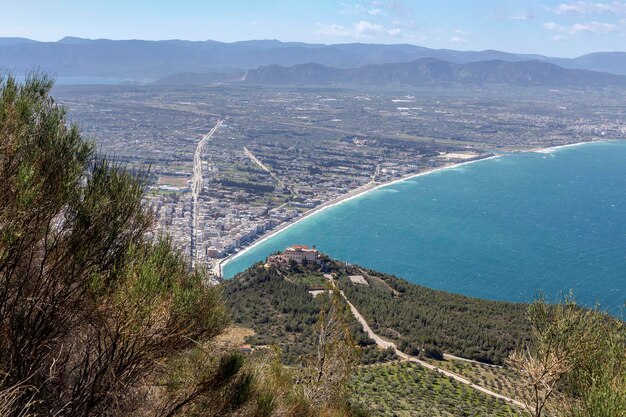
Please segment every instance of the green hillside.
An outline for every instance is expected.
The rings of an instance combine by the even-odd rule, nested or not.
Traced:
[[[355,266],[349,266],[329,260],[323,273],[310,268],[283,271],[272,268],[268,270],[258,265],[224,283],[225,298],[231,309],[235,322],[253,329],[257,334],[249,340],[254,344],[278,344],[284,349],[287,362],[293,362],[296,356],[305,352],[313,345],[313,328],[319,309],[318,304],[306,290],[310,287],[329,285],[323,274],[332,274],[349,299],[365,318],[376,333],[385,338],[395,342],[404,353],[437,357],[443,352],[488,363],[502,364],[505,357],[520,343],[530,338],[530,326],[526,318],[527,305],[476,299],[417,286],[401,279]],[[361,346],[366,347],[372,344],[355,321],[353,325],[355,336]],[[363,275],[369,285],[353,284],[348,276]]]

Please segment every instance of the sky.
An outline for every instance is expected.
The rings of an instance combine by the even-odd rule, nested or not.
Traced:
[[[537,53],[551,56],[572,57],[592,52],[626,50],[626,1],[578,1],[568,2],[548,0],[362,0],[355,1],[301,0],[0,0],[0,37],[25,37],[42,41],[55,41],[67,36],[91,38],[159,40],[163,39],[214,40],[226,42],[254,39],[273,39],[314,43],[408,43],[427,47],[466,50],[494,49],[519,53]]]

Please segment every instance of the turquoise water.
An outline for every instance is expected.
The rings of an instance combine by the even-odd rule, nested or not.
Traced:
[[[231,277],[273,252],[292,244],[314,245],[332,257],[402,277],[416,284],[482,298],[515,301],[530,301],[541,289],[549,299],[573,289],[579,302],[589,305],[599,302],[603,308],[619,314],[626,298],[626,142],[606,142],[563,148],[549,154],[531,153],[514,154],[429,174],[376,190],[310,217],[248,251],[224,266],[224,277]]]

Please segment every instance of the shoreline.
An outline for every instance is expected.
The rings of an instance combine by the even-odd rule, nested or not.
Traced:
[[[243,255],[250,250],[278,234],[290,228],[300,222],[329,208],[342,204],[348,201],[364,195],[372,191],[386,187],[418,177],[478,162],[499,158],[507,155],[496,154],[487,157],[445,165],[440,167],[428,169],[420,172],[409,174],[399,178],[380,183],[373,183],[371,182],[350,191],[331,200],[327,201],[312,209],[305,212],[300,216],[291,221],[287,221],[268,232],[261,235],[248,246],[237,252],[217,261],[214,266],[213,273],[219,279],[223,279],[223,266]]]
[[[279,225],[275,228],[261,235],[241,250],[217,261],[214,266],[213,271],[214,275],[219,279],[223,279],[223,266],[243,255],[250,250],[269,239],[302,221],[330,207],[345,203],[350,200],[364,195],[369,192],[421,176],[473,163],[503,157],[507,154],[496,154],[487,157],[454,163],[440,167],[428,169],[417,173],[409,174],[399,178],[382,183],[368,183],[324,203],[304,213],[300,216],[294,219]],[[617,142],[622,141],[619,139],[608,139],[604,140],[596,140],[539,148],[519,150],[520,153],[530,153],[549,154],[561,149],[579,146],[589,144],[613,142]]]
[[[223,266],[243,255],[260,244],[300,222],[326,209],[346,202],[353,199],[364,195],[374,190],[382,188],[421,176],[474,163],[506,156],[506,154],[496,154],[487,157],[454,163],[440,167],[429,169],[416,173],[406,175],[402,177],[378,184],[370,182],[324,203],[304,213],[300,216],[292,220],[279,225],[275,228],[261,235],[241,250],[217,261],[214,266],[213,271],[214,275],[219,279],[223,279]],[[521,153],[530,153],[549,154],[561,149],[590,144],[620,141],[620,139],[607,139],[605,140],[597,140],[552,146],[549,147],[528,149],[517,151]]]
[[[583,145],[602,143],[619,142],[623,140],[617,139],[603,139],[601,140],[596,140],[580,142],[573,143],[569,144],[552,146],[548,147],[540,148],[534,148],[527,150],[521,151],[521,153],[528,152],[544,154],[549,154],[555,151],[561,150],[562,149],[575,147]]]

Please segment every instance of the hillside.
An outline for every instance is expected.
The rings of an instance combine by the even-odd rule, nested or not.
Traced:
[[[339,286],[378,334],[396,342],[401,350],[414,355],[437,355],[442,352],[490,363],[501,364],[506,355],[520,343],[530,338],[530,328],[526,320],[526,305],[476,299],[421,287],[391,276],[353,266],[347,266],[329,260],[325,273],[334,275]],[[328,285],[328,281],[321,272],[307,269],[284,271],[274,268],[267,270],[258,265],[223,283],[224,295],[236,323],[253,329],[257,334],[248,340],[254,344],[279,344],[287,353],[288,362],[294,361],[298,355],[309,351],[312,344],[313,328],[319,308],[312,296],[307,293],[307,288]],[[361,346],[369,346],[373,343],[353,324],[356,338]],[[362,275],[369,285],[352,284],[348,276]]]
[[[433,85],[494,85],[560,87],[617,86],[626,86],[626,77],[592,71],[568,69],[562,68],[556,65],[538,61],[509,62],[498,60],[460,64],[428,58],[405,63],[400,63],[364,66],[354,69],[343,69],[314,64],[305,64],[286,67],[271,65],[248,71],[245,78],[245,82],[259,84],[286,84],[309,85],[334,84],[383,86],[390,85],[406,85],[410,86]]]
[[[315,355],[318,335],[317,324],[321,311],[325,311],[328,297],[320,295],[313,296],[309,291],[338,286],[364,316],[376,333],[394,341],[403,351],[423,359],[426,366],[399,359],[392,348],[383,349],[375,345],[355,319],[351,320],[350,329],[362,355],[361,364],[353,374],[353,401],[366,406],[373,416],[446,416],[453,415],[482,416],[517,416],[519,409],[500,398],[494,398],[493,392],[517,399],[525,389],[516,374],[506,369],[458,359],[451,356],[441,359],[442,351],[493,362],[501,363],[503,356],[516,346],[516,340],[524,340],[531,334],[525,319],[525,305],[478,300],[416,286],[394,277],[328,260],[322,266],[322,272],[316,266],[297,266],[267,267],[260,263],[222,284],[224,297],[231,311],[235,324],[255,332],[245,340],[261,353],[270,346],[279,346],[283,362],[296,367]],[[481,392],[469,384],[444,374],[444,369],[489,390],[491,394]]]
[[[235,278],[224,283],[224,299],[231,311],[235,324],[252,329],[256,333],[246,341],[256,346],[277,345],[281,347],[283,362],[290,364],[298,364],[304,356],[313,354],[316,344],[316,333],[314,327],[322,307],[322,300],[311,296],[308,292],[309,287],[323,287],[326,280],[319,274],[304,274],[286,278],[277,270],[267,271],[262,268],[252,268]],[[355,319],[349,324],[355,340],[363,352],[362,363],[371,363],[383,361],[394,358],[392,352],[379,352],[370,338],[364,333]]]
[[[297,42],[282,42],[274,40],[256,40],[228,43],[212,41],[163,40],[159,41],[91,39],[67,37],[55,42],[41,42],[18,38],[0,38],[0,70],[22,74],[36,67],[59,76],[106,77],[146,81],[152,81],[176,73],[197,73],[241,71],[274,64],[284,66],[312,63],[346,69],[369,65],[378,65],[392,62],[405,63],[424,58],[431,58],[459,64],[495,60],[514,62],[533,60],[556,64],[563,67],[609,72],[626,75],[626,52],[602,52],[575,58],[554,58],[533,54],[517,54],[490,50],[480,51],[460,51],[445,49],[433,49],[407,44],[384,45],[355,43],[349,44],[309,44]]]

